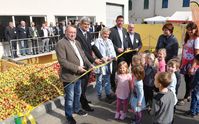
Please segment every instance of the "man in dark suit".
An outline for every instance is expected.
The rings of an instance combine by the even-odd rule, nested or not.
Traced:
[[[120,16],[117,16],[116,21],[116,26],[115,26],[111,28],[111,32],[109,36],[109,37],[112,41],[117,55],[118,55],[124,52],[128,47],[128,41],[126,40],[127,36],[127,32],[125,28],[123,28],[124,21],[124,17],[122,15],[118,15]],[[115,74],[117,66],[117,63],[115,62],[113,62],[113,71],[111,77],[111,83],[112,89],[114,92],[116,87],[115,84]],[[124,55],[122,56],[118,59],[118,63],[125,60]]]
[[[102,60],[99,60],[103,57],[102,56],[98,49],[94,44],[94,42],[92,42],[92,37],[90,33],[89,31],[88,33],[90,21],[90,18],[86,17],[82,17],[80,21],[80,25],[78,29],[77,30],[77,35],[76,39],[79,41],[86,56],[91,63],[100,64],[102,64]],[[89,102],[86,98],[85,92],[86,92],[87,87],[89,78],[89,74],[85,75],[82,79],[82,92],[81,96],[80,101],[82,105],[82,108],[87,111],[94,111],[94,109],[89,106],[88,102]],[[100,59],[96,59],[92,56],[92,52],[96,53],[94,54]]]
[[[141,39],[140,34],[135,32],[135,28],[134,24],[129,24],[128,27],[127,39],[128,43],[128,48],[133,50],[137,50],[134,52],[128,53],[125,55],[127,63],[128,63],[129,66],[132,60],[132,56],[136,54],[142,47],[142,43]]]
[[[32,49],[33,55],[38,54],[39,54],[38,45],[39,47],[38,42],[37,36],[38,37],[39,37],[39,33],[37,29],[37,27],[36,27],[34,22],[31,22],[31,26],[29,28],[29,38],[33,38],[31,39],[32,45]]]
[[[10,41],[17,38],[17,33],[16,29],[13,24],[13,22],[9,22],[9,25],[6,27],[5,32],[5,36],[6,40],[10,43],[11,47],[10,45],[11,52],[11,56],[14,58],[18,57],[17,52],[17,41]]]
[[[20,25],[17,29],[17,38],[19,39],[23,39],[19,41],[20,54],[24,56],[24,55],[29,54],[27,55],[31,54],[29,52],[28,40],[24,38],[28,38],[29,34],[29,31],[27,27],[26,28],[26,24],[25,21],[21,21],[20,24]]]
[[[58,42],[56,46],[56,52],[59,64],[61,65],[61,80],[63,81],[65,96],[65,112],[68,122],[68,124],[76,124],[76,122],[72,116],[73,112],[78,114],[82,116],[86,116],[88,114],[82,110],[80,110],[80,105],[81,85],[81,79],[74,81],[76,79],[89,68],[92,68],[93,66],[89,61],[85,55],[83,51],[79,42],[75,40],[76,36],[76,28],[72,27],[73,26],[68,26],[65,33],[65,37],[63,38],[59,41]]]

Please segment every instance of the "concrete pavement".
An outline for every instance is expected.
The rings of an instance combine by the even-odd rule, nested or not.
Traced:
[[[77,120],[78,124],[128,124],[130,123],[130,119],[133,115],[132,113],[128,113],[128,117],[124,121],[116,120],[114,119],[115,109],[116,106],[114,101],[112,104],[108,104],[108,103],[102,101],[98,101],[97,96],[95,89],[91,86],[89,89],[87,93],[88,99],[92,101],[92,102],[91,106],[96,110],[93,112],[88,113],[88,116],[84,117],[79,116],[77,115],[73,115],[76,117],[73,117]],[[64,101],[63,96],[60,101],[61,104],[57,105],[57,108],[54,109],[46,113],[41,115],[36,118],[38,124],[67,124],[65,117],[64,111],[64,107],[63,105]],[[189,107],[190,103],[186,103],[185,106],[177,106],[177,110],[176,111],[174,124],[199,124],[199,117],[194,118],[186,116],[183,115],[185,111],[187,111]],[[151,124],[152,122],[152,117],[146,112],[144,112],[142,122],[142,124]],[[178,98],[182,98],[184,94],[184,85],[185,87],[184,80],[180,86]]]

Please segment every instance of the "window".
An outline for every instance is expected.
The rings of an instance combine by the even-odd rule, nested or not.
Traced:
[[[132,10],[132,0],[129,0],[129,10]]]
[[[168,8],[168,0],[162,0],[162,8]]]
[[[149,9],[149,0],[144,0],[144,9]]]
[[[183,0],[183,7],[189,7],[190,5],[190,0]]]

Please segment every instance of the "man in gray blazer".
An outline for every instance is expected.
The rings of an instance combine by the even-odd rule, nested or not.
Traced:
[[[75,40],[76,36],[76,28],[72,27],[73,26],[68,26],[66,29],[65,33],[65,37],[63,38],[59,41],[58,42],[56,46],[56,52],[58,61],[61,67],[61,73],[60,77],[62,81],[64,86],[65,98],[65,114],[67,118],[69,124],[76,124],[75,120],[72,116],[73,112],[82,116],[86,116],[88,114],[82,110],[80,110],[80,105],[81,85],[81,79],[74,81],[76,79],[89,68],[93,67],[93,66],[89,61],[85,55],[83,51],[79,42]]]

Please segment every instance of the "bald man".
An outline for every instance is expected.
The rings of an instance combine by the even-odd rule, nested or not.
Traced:
[[[138,51],[136,52],[134,52],[126,54],[126,57],[125,57],[128,64],[128,65],[130,64],[132,59],[131,59],[133,55],[134,55],[142,48],[142,43],[141,39],[140,34],[135,32],[135,25],[133,24],[129,24],[128,27],[127,39],[128,43],[128,48]]]
[[[82,116],[86,116],[87,114],[86,112],[80,109],[81,84],[82,80],[83,79],[74,80],[76,79],[87,70],[93,66],[89,61],[85,55],[84,51],[83,51],[79,42],[80,41],[75,40],[77,29],[71,26],[67,26],[65,32],[65,37],[64,37],[60,40],[58,42],[56,46],[56,52],[59,64],[61,65],[61,76],[60,76],[64,86],[65,100],[65,114],[68,121],[68,124],[76,124],[76,122],[72,115],[74,113],[73,112],[77,114]]]

